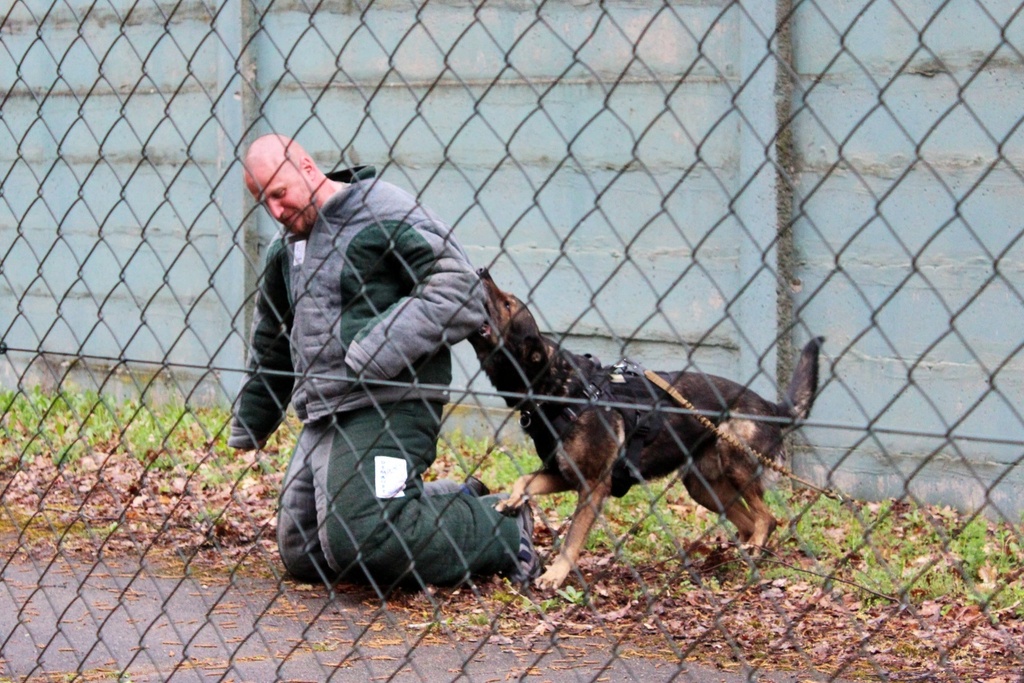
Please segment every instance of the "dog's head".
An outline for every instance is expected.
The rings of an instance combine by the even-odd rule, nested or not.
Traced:
[[[547,362],[549,355],[547,346],[534,317],[524,303],[514,295],[500,289],[494,282],[487,269],[480,269],[478,273],[484,288],[487,320],[476,333],[472,334],[469,339],[481,363],[495,381],[493,370],[506,360],[518,366],[518,370],[527,378],[532,378]]]

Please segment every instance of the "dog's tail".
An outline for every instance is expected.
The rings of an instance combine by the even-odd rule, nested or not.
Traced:
[[[785,400],[782,406],[785,414],[794,419],[801,420],[807,417],[810,411],[817,393],[818,383],[818,361],[820,349],[824,341],[824,337],[816,337],[806,344],[802,352],[792,379],[787,390]]]

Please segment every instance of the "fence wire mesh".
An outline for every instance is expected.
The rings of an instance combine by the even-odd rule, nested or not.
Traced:
[[[1021,585],[1024,344],[1024,173],[1024,17],[1016,2],[777,1],[401,0],[13,0],[0,11],[0,655],[2,680],[781,680],[1024,681],[1024,590]],[[725,495],[698,506],[683,481],[699,469],[685,456],[678,472],[643,482],[605,504],[564,584],[525,588],[490,572],[451,586],[394,586],[385,581],[297,581],[284,570],[277,543],[279,495],[303,425],[293,410],[259,450],[228,447],[232,413],[251,354],[250,331],[280,228],[245,190],[243,162],[248,145],[268,131],[295,138],[326,172],[367,164],[449,224],[471,261],[526,304],[549,341],[609,365],[626,356],[658,370],[725,376],[773,401],[784,394],[804,343],[823,334],[819,391],[811,413],[787,438],[789,457],[766,501],[779,528],[758,554]],[[478,479],[501,493],[539,464],[516,407],[522,395],[491,383],[469,343],[452,345],[453,383],[428,481]],[[532,497],[535,548],[550,567],[565,546],[576,493]],[[618,416],[624,401],[592,391],[573,405]],[[659,420],[690,419],[695,410],[662,401]],[[755,430],[780,423],[762,415],[746,415]]]

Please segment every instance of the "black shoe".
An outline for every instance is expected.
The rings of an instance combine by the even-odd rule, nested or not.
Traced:
[[[533,543],[534,524],[531,506],[528,502],[524,502],[517,515],[516,520],[519,527],[520,541],[517,557],[517,569],[508,576],[513,583],[523,586],[529,584],[540,575],[542,567]]]
[[[491,491],[481,480],[476,477],[471,475],[465,481],[461,488],[461,492],[476,497],[481,497],[490,495]]]

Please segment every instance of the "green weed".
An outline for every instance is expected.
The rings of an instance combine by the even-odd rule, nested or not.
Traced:
[[[564,588],[556,591],[556,594],[562,597],[567,602],[573,605],[580,606],[587,604],[587,596],[586,592],[577,588],[571,584],[567,584]]]

